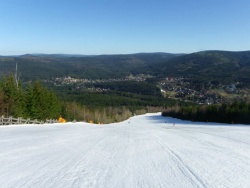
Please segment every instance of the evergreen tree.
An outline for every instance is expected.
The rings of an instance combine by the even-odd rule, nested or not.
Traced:
[[[23,90],[21,83],[17,83],[15,77],[11,75],[4,78],[3,82],[0,83],[0,115],[19,117],[35,119],[44,120],[48,118],[58,118],[61,112],[61,104],[54,93],[42,86],[41,82],[37,81],[27,87],[26,91]]]
[[[4,94],[4,103],[7,104],[7,108],[6,106],[7,111],[7,115],[11,115],[16,117],[20,117],[24,115],[24,106],[25,100],[23,91],[21,86],[18,87],[18,86],[15,79],[13,75],[11,75],[9,76],[4,78],[4,82],[1,85],[2,90]]]
[[[37,80],[34,84],[29,86],[27,90],[26,101],[26,111],[29,117],[32,117],[37,119],[41,119],[45,120],[47,118],[58,118],[60,114],[61,110],[61,105],[57,98],[55,94],[42,86],[42,84],[38,81]]]
[[[250,104],[242,101],[240,102],[235,102],[231,104],[213,105],[195,106],[185,107],[185,106],[177,108],[174,109],[170,108],[166,110],[161,114],[164,116],[169,116],[182,119],[196,121],[207,121],[211,122],[232,123],[239,123],[250,124]]]

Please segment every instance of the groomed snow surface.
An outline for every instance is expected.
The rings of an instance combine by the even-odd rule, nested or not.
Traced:
[[[221,188],[225,187],[244,188],[250,188],[250,126],[207,123],[195,123],[164,117],[158,113],[133,117],[126,121],[120,123],[105,125],[96,125],[85,123],[74,123],[47,125],[0,126],[0,188],[8,187],[13,188],[23,187],[40,188],[97,187],[103,188],[138,187],[187,188],[202,187]]]

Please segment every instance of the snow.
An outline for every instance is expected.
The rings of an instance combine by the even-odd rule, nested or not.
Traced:
[[[124,122],[106,125],[96,125],[85,123],[72,123],[48,125],[17,125],[0,127],[0,188],[15,187],[44,187],[60,187],[64,188],[71,187],[107,187],[111,188],[124,187],[164,187],[179,188],[208,187],[215,188],[220,187],[250,188],[250,126],[207,123],[195,123],[167,117],[161,117],[159,113],[136,116]]]

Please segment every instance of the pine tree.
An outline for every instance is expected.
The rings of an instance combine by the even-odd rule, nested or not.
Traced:
[[[61,112],[61,105],[57,98],[55,94],[42,86],[42,85],[39,81],[35,81],[34,85],[29,85],[26,92],[26,114],[30,117],[32,118],[44,120],[48,118],[58,118]]]
[[[25,109],[24,100],[24,94],[22,88],[23,87],[18,87],[15,79],[13,75],[11,75],[9,76],[4,78],[4,80],[2,84],[1,85],[2,90],[4,94],[4,103],[7,104],[7,108],[6,106],[7,111],[7,115],[9,116],[11,115],[16,117],[23,116],[24,114]]]

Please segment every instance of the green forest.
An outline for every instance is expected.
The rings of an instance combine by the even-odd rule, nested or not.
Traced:
[[[52,119],[57,119],[62,111],[62,105],[55,94],[51,91],[42,86],[41,82],[37,81],[29,85],[24,89],[21,83],[16,81],[15,76],[6,76],[0,84],[0,115],[18,117],[37,119],[41,120]]]
[[[76,120],[79,121],[92,121],[96,123],[109,123],[122,121],[134,115],[148,112],[163,111],[165,115],[196,121],[211,121],[231,123],[249,123],[249,104],[244,102],[236,103],[231,103],[235,98],[229,98],[235,95],[243,98],[249,96],[250,70],[250,51],[238,52],[216,51],[205,51],[189,54],[147,53],[119,55],[81,56],[59,55],[34,55],[28,54],[21,56],[0,56],[0,115],[44,120],[48,118],[58,118],[60,115],[68,121]],[[170,77],[186,79],[190,84],[189,89],[202,90],[206,93],[214,89],[220,94],[225,96],[227,104],[219,105],[199,106],[195,106],[189,101],[188,105],[185,98],[182,102],[172,99],[163,97],[158,83],[163,80]],[[89,82],[80,83],[57,84],[54,79],[68,77],[88,80]],[[224,90],[229,85],[237,85],[237,93],[225,93]],[[140,74],[148,77],[144,80],[138,81],[125,80],[132,75],[140,78]],[[17,82],[14,75],[10,75],[16,70],[21,76],[21,81]],[[185,89],[183,85],[176,85],[182,89]],[[224,89],[222,93],[220,89]],[[179,106],[175,106],[178,102]]]
[[[114,88],[110,91],[102,93],[96,93],[76,91],[72,90],[68,91],[67,95],[59,95],[59,97],[50,89],[42,85],[41,81],[36,81],[25,86],[25,87],[19,82],[17,82],[14,76],[11,75],[4,78],[0,85],[0,115],[36,119],[42,120],[51,119],[57,119],[61,114],[68,121],[77,120],[98,123],[111,123],[125,120],[134,115],[143,114],[149,112],[156,112],[163,111],[162,116],[169,116],[181,119],[196,121],[230,123],[237,123],[250,124],[250,103],[242,102],[234,102],[229,104],[213,105],[192,105],[185,103],[176,103],[176,101],[164,98],[159,94],[158,89],[149,84],[141,85],[141,91],[138,83],[129,82],[124,84],[118,82],[117,84],[109,83],[100,84],[97,86],[104,88]]]
[[[22,74],[22,78],[24,81],[28,81],[36,79],[46,79],[46,80],[57,77],[69,76],[77,78],[96,79],[108,79],[123,78],[130,75],[145,74],[151,75],[156,79],[160,79],[166,77],[181,77],[192,78],[193,80],[208,81],[215,80],[224,83],[241,82],[249,86],[250,80],[250,51],[237,52],[223,51],[204,51],[200,52],[187,54],[150,53],[119,55],[80,56],[54,55],[36,55],[28,54],[20,56],[0,56],[0,77],[5,74],[12,73],[15,68],[16,64],[18,64],[18,69]]]
[[[162,114],[164,116],[168,116],[180,119],[187,120],[195,121],[208,122],[216,122],[234,124],[238,123],[243,124],[250,124],[250,103],[247,103],[243,101],[239,102],[235,102],[228,104],[213,105],[193,106],[180,106],[180,105],[169,108],[165,110]]]
[[[142,87],[140,93],[138,89],[138,84],[134,83],[129,84],[125,84],[125,89],[127,86],[127,91],[112,91],[104,93],[95,93],[72,90],[68,91],[69,88],[64,88],[59,92],[55,92],[51,89],[49,89],[38,80],[30,83],[24,86],[21,82],[17,82],[14,75],[8,75],[0,83],[0,114],[6,117],[10,116],[42,120],[51,119],[57,119],[61,116],[68,121],[73,121],[73,120],[97,123],[110,123],[123,121],[136,114],[143,114],[149,112],[158,112],[164,110],[165,106],[175,105],[175,101],[165,99],[157,93],[156,96],[151,95],[147,95],[152,86]],[[135,93],[131,92],[134,87]],[[118,83],[118,87],[122,86]]]
[[[100,89],[106,89],[103,91],[87,91],[83,88],[77,88],[73,86],[54,87],[54,88],[61,101],[66,101],[67,112],[65,116],[71,119],[82,119],[82,118],[86,121],[90,120],[94,120],[94,122],[103,122],[108,123],[122,121],[134,115],[143,114],[149,112],[158,112],[162,111],[167,107],[173,106],[176,104],[176,100],[165,98],[161,95],[159,88],[154,85],[146,83],[140,82],[132,82],[119,82],[99,83],[95,83],[91,85]]]

